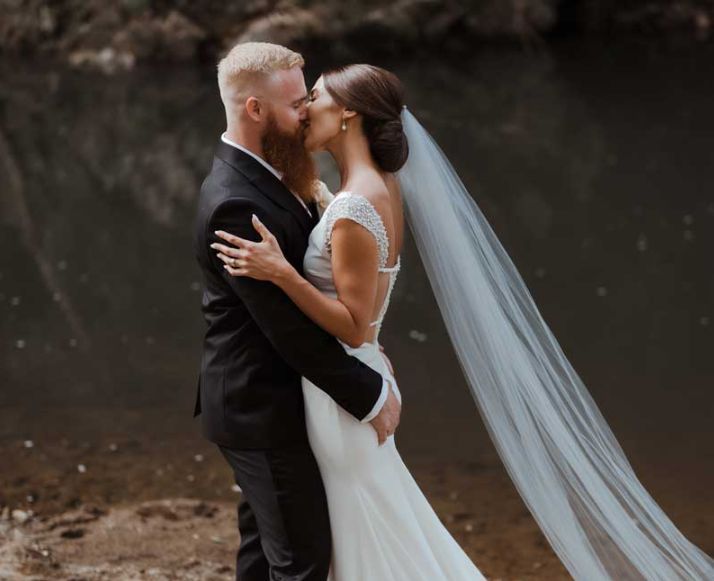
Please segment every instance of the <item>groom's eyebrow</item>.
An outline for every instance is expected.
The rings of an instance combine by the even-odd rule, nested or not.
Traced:
[[[294,100],[291,104],[293,105],[297,105],[307,100],[308,99],[308,95],[306,93],[305,95],[298,99]]]

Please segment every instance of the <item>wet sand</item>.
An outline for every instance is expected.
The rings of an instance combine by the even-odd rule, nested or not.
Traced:
[[[38,430],[34,441],[4,436],[0,445],[4,468],[0,476],[0,579],[115,580],[145,579],[231,580],[239,537],[236,525],[236,506],[240,492],[235,488],[230,470],[216,448],[196,434],[177,433],[161,440],[103,434],[99,440],[66,437],[56,432]],[[561,580],[570,579],[522,502],[493,448],[484,444],[476,460],[468,462],[440,461],[402,454],[440,518],[489,580]],[[711,555],[714,545],[712,475],[707,463],[691,461],[681,454],[682,463],[645,461],[636,466],[638,476],[687,537]]]

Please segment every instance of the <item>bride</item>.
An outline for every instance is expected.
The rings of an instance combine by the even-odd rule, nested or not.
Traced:
[[[324,73],[311,89],[305,146],[312,151],[329,151],[340,169],[341,187],[333,196],[321,182],[315,191],[323,213],[311,233],[304,261],[304,277],[284,259],[277,241],[256,216],[253,223],[263,240],[257,243],[225,233],[217,234],[229,244],[214,245],[230,274],[270,281],[279,286],[310,319],[338,338],[347,351],[386,376],[393,376],[390,362],[380,351],[378,336],[399,268],[403,234],[402,195],[408,220],[462,368],[496,448],[523,499],[559,557],[574,578],[586,580],[697,580],[714,579],[714,561],[683,536],[641,485],[598,408],[539,313],[516,268],[439,147],[404,105],[402,85],[392,73],[372,65],[351,65]],[[380,446],[370,425],[358,422],[308,379],[302,380],[308,435],[326,489],[333,542],[332,581],[485,579],[441,523],[401,459],[392,435]]]

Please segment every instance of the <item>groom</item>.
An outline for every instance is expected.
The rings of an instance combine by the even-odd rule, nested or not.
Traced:
[[[311,157],[302,144],[307,111],[307,92],[302,71],[303,57],[284,47],[267,43],[238,43],[218,65],[218,81],[228,125],[216,149],[212,167],[200,190],[195,232],[195,252],[204,277],[202,309],[207,325],[194,416],[202,413],[202,434],[217,445],[231,467],[242,494],[238,512],[241,541],[236,560],[236,578],[242,581],[291,580],[325,581],[330,564],[331,542],[327,503],[321,477],[307,438],[301,384],[302,375],[321,388],[358,421],[373,424],[379,444],[395,431],[399,421],[400,404],[381,375],[357,359],[348,355],[338,341],[307,318],[276,285],[246,277],[232,277],[209,245],[220,239],[213,233],[220,229],[257,242],[260,238],[250,218],[255,214],[277,238],[286,257],[300,273],[309,235],[318,219],[317,207],[310,197],[316,174]]]

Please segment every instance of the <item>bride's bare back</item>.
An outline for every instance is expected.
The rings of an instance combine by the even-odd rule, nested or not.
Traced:
[[[367,319],[372,323],[378,318],[390,286],[390,273],[378,271],[378,245],[373,235],[365,231],[360,225],[348,220],[337,220],[332,229],[332,262],[334,279],[339,299],[345,303],[355,319]],[[386,232],[388,253],[386,263],[387,268],[395,268],[403,243],[404,217],[401,196],[397,182],[393,175],[388,173],[381,174],[373,170],[363,172],[353,180],[350,180],[342,191],[360,195],[367,199],[377,212]],[[374,326],[368,326],[364,339],[367,343],[374,341],[378,328]],[[351,305],[360,305],[361,308],[354,309]]]

